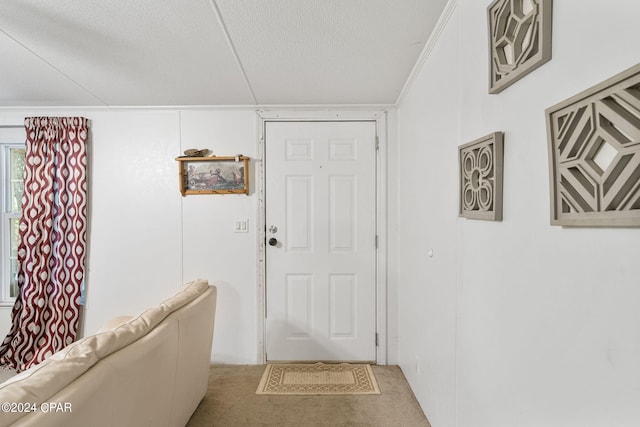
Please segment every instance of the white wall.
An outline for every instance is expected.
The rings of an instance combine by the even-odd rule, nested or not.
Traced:
[[[256,188],[255,162],[250,163],[250,195],[190,196],[181,199],[183,208],[183,276],[185,280],[197,277],[207,278],[218,286],[218,306],[212,358],[215,363],[254,363],[258,362],[257,335],[257,244],[258,204]],[[181,136],[183,149],[194,147],[210,148],[218,155],[244,154],[255,160],[257,152],[256,115],[254,110],[242,111],[187,111],[182,113],[182,132]],[[235,218],[245,218],[249,220],[249,233],[233,233]]]
[[[457,44],[457,16],[453,15],[408,93],[404,97],[398,109],[398,137],[399,145],[398,188],[399,210],[398,295],[399,363],[431,423],[436,427],[448,425],[455,417],[455,348],[456,288],[457,178],[456,174],[458,127],[458,66],[457,53],[454,48]],[[428,257],[431,249],[434,256]]]
[[[459,0],[453,13],[413,85],[398,105],[399,165],[399,306],[399,361],[433,427],[590,426],[640,426],[640,290],[640,229],[570,229],[550,226],[547,146],[544,109],[640,62],[640,52],[635,46],[640,37],[640,4],[631,0],[610,1],[580,0],[554,2],[553,59],[500,94],[488,96],[486,8],[489,2]],[[494,131],[505,131],[504,221],[498,223],[457,219],[457,146]],[[434,248],[434,258],[427,257],[427,248]]]
[[[82,115],[91,119],[90,248],[87,267],[87,303],[84,332],[90,334],[115,315],[135,314],[171,295],[185,282],[197,278],[205,278],[218,286],[219,304],[217,310],[212,359],[215,363],[253,363],[257,362],[256,245],[257,202],[253,162],[250,169],[251,195],[203,195],[182,197],[178,190],[178,167],[175,158],[187,148],[209,148],[219,155],[245,154],[255,159],[257,144],[255,111],[250,109],[204,110],[102,110],[98,109],[78,110],[66,109],[18,110],[2,109],[0,113],[0,124],[21,124],[26,115]],[[0,331],[4,337],[9,328],[9,306],[0,309]],[[235,218],[248,218],[249,233],[232,233]]]

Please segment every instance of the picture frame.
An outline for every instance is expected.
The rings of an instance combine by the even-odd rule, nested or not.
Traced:
[[[209,194],[249,194],[249,181],[248,170],[249,156],[237,155],[239,156],[180,157],[176,158],[179,168],[179,186],[182,196],[190,195]]]
[[[640,227],[640,118],[640,103],[637,98],[640,91],[640,63],[545,110],[548,143],[551,225],[567,227]]]
[[[470,219],[493,221],[502,221],[503,195],[503,182],[504,136],[503,132],[494,132],[459,147],[458,161],[459,165],[459,216]]]
[[[542,65],[551,60],[552,56],[552,18],[553,0],[495,0],[487,8],[489,39],[489,94],[498,94]]]

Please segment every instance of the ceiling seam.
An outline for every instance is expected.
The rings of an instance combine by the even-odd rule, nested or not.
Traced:
[[[13,41],[43,62],[52,69],[67,79],[78,87],[97,100],[105,106],[108,106],[108,103],[103,100],[85,87],[58,68],[49,62],[41,56],[7,32],[0,28],[0,32],[4,34]]]
[[[243,79],[248,90],[254,105],[258,105],[257,99],[250,83],[244,67],[233,42],[228,31],[216,2],[216,0],[210,0],[210,3],[215,14],[218,22],[233,56],[238,67],[241,73]]]

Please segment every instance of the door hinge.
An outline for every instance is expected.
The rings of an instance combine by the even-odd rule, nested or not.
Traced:
[[[378,249],[378,244],[379,246],[378,239],[379,241],[378,236],[379,235],[376,235],[375,238],[375,248]]]
[[[378,333],[375,333],[375,346],[378,347],[379,345],[378,337]]]
[[[375,146],[376,150],[379,150],[379,138],[376,134],[375,139]]]

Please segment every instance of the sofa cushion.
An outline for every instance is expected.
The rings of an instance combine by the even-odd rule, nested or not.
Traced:
[[[91,349],[91,343],[85,344],[85,340],[81,340],[70,349],[68,348],[59,352],[37,365],[18,374],[0,385],[0,402],[28,403],[33,404],[39,409],[39,405],[80,376],[93,366],[98,360],[97,356]],[[25,413],[13,412],[3,413],[2,421],[9,423],[22,417]],[[64,351],[68,349],[77,351]]]
[[[133,316],[118,316],[111,319],[102,326],[97,332],[98,333],[104,332],[108,331],[113,330],[122,325],[133,319]]]
[[[109,330],[95,335],[99,342],[95,350],[101,359],[142,337],[150,331],[170,314],[185,305],[194,300],[208,289],[209,285],[207,281],[199,279],[188,283],[178,292],[158,305],[148,309],[112,330]]]

